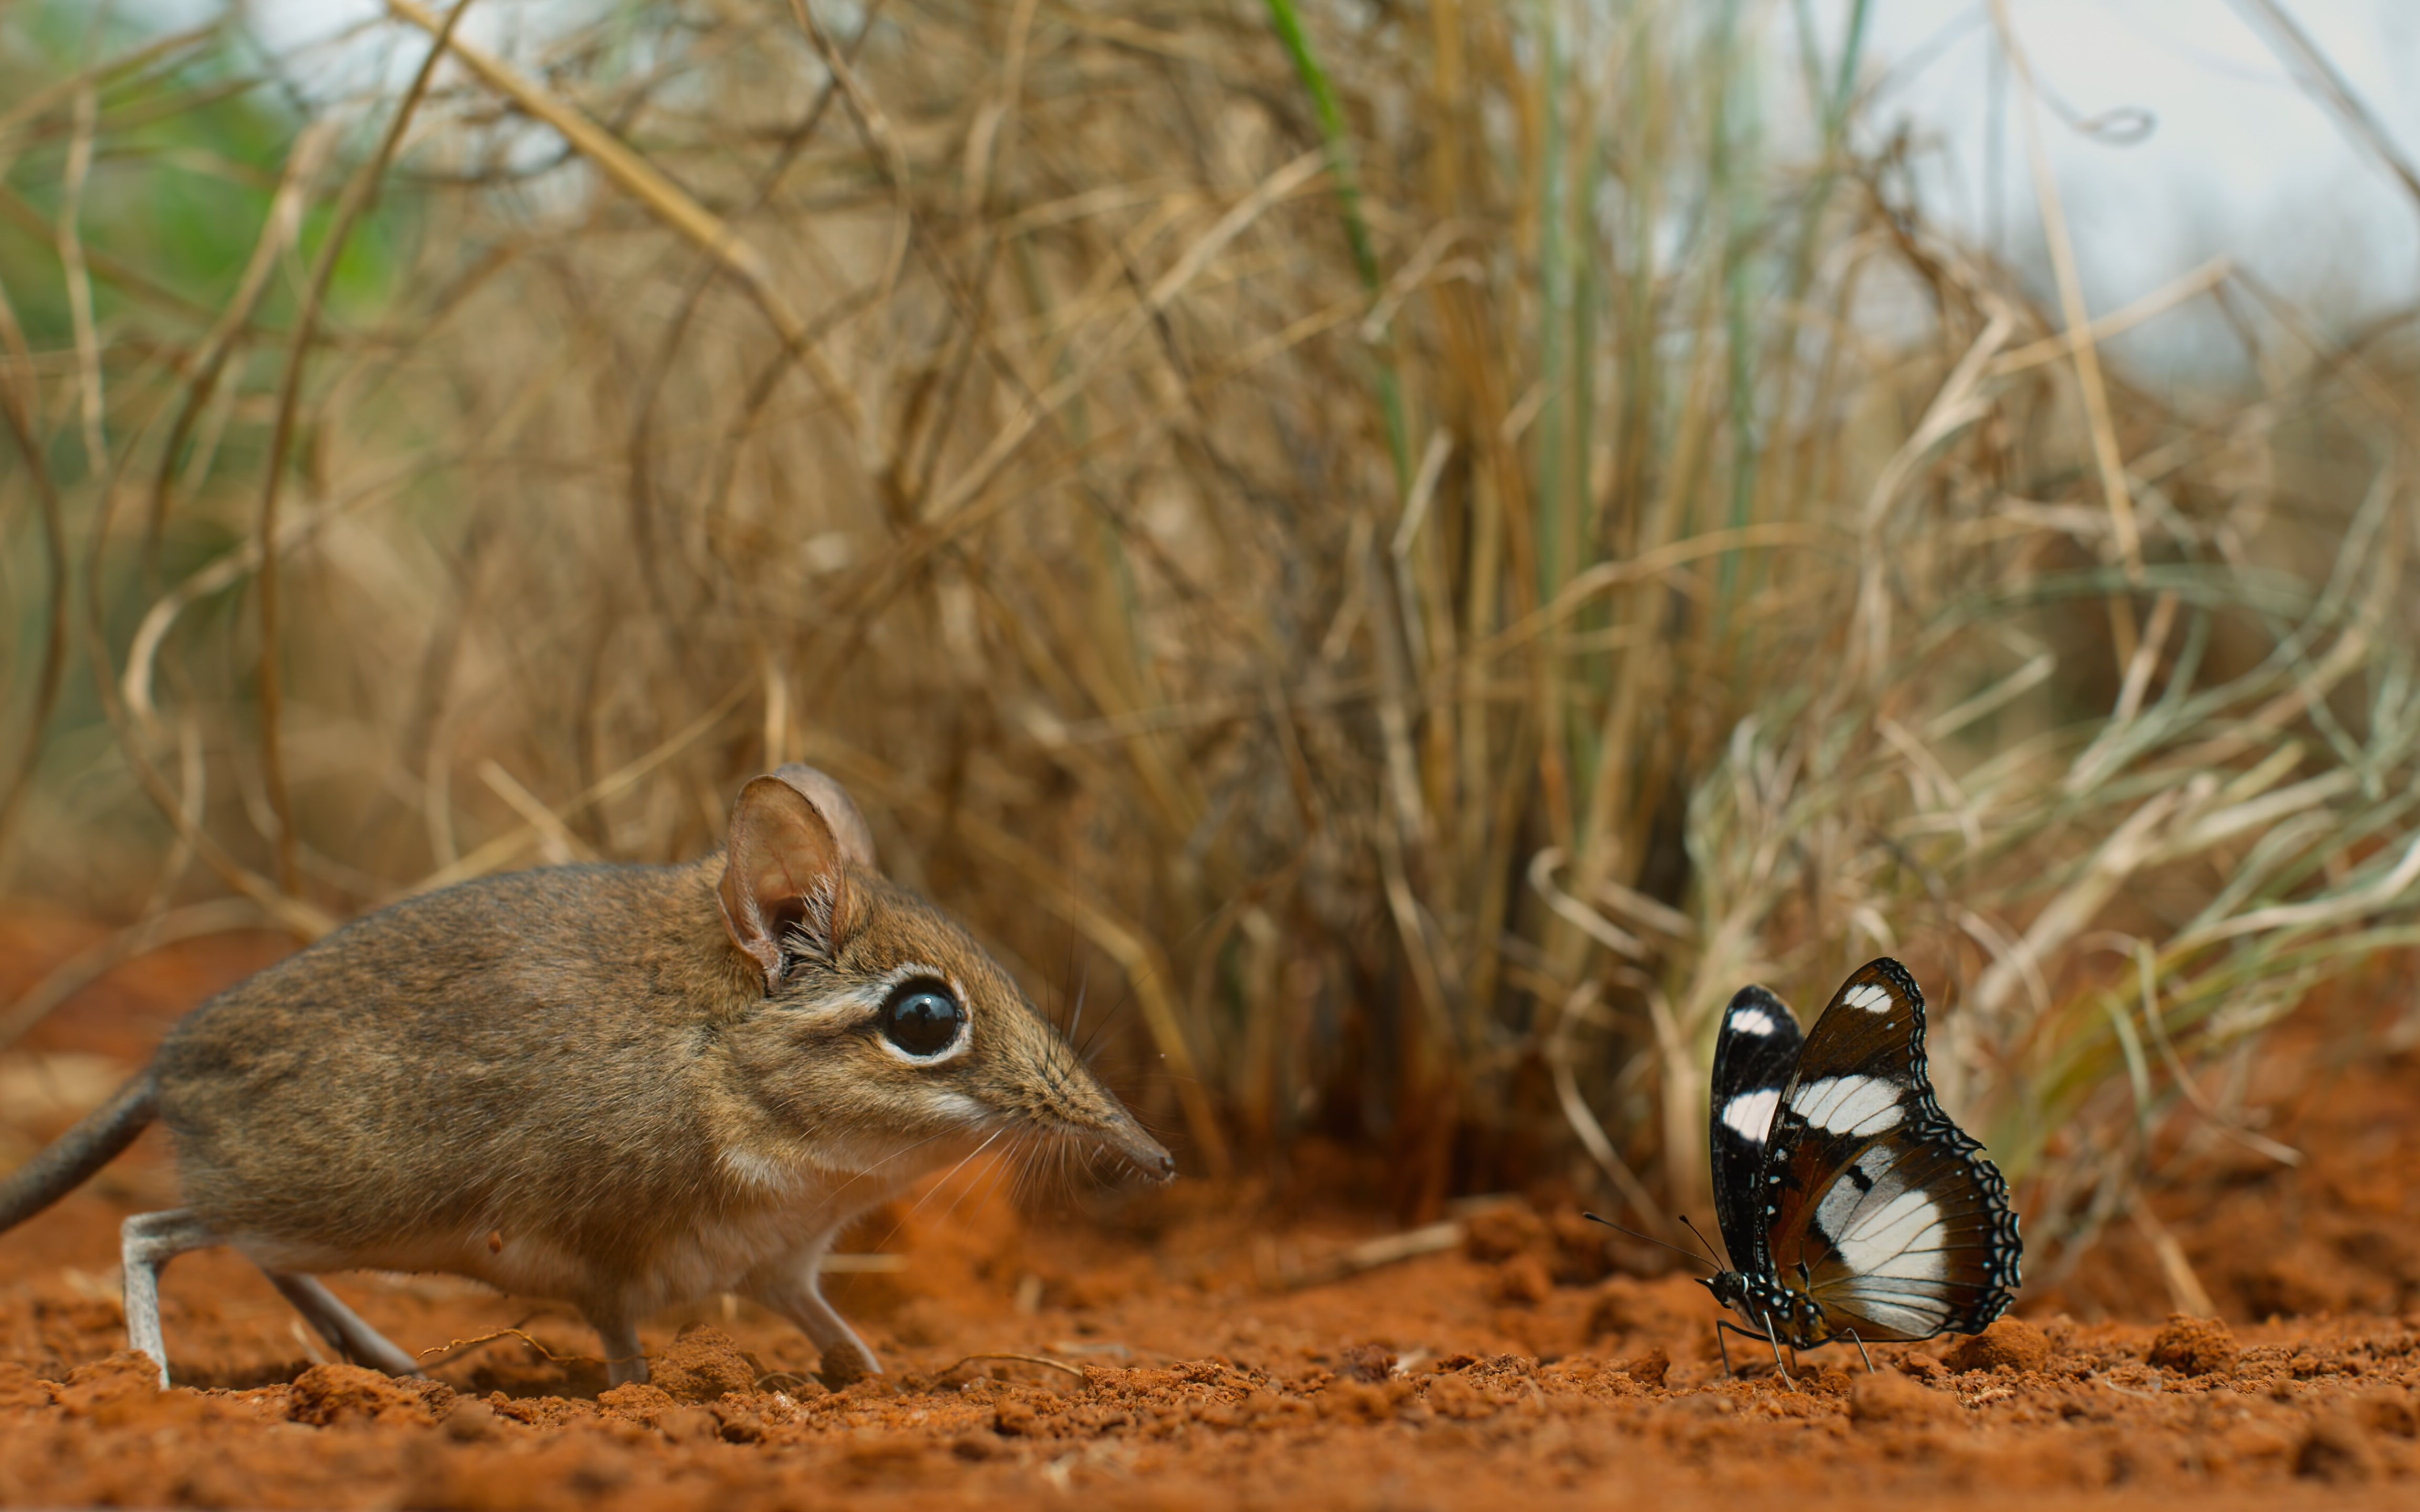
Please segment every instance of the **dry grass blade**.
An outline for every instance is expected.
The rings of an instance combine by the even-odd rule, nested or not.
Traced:
[[[1446,1220],[1357,1242],[1308,1264],[1283,1264],[1272,1280],[1277,1289],[1294,1289],[1334,1283],[1372,1270],[1460,1248],[1466,1242],[1467,1227],[1459,1220]]]
[[[471,46],[447,40],[452,15],[442,20],[414,0],[386,0],[390,10],[440,39],[476,75],[562,136],[635,198],[739,279],[789,348],[803,362],[827,401],[842,411],[855,430],[863,424],[853,393],[819,351],[807,325],[780,291],[768,262],[754,247],[639,155],[576,109],[507,65]]]
[[[2235,7],[2265,33],[2272,46],[2308,89],[2327,105],[2347,133],[2395,177],[2420,209],[2420,174],[2343,74],[2276,0],[2234,0]]]
[[[1994,23],[2027,99],[2024,119],[2036,186],[2036,195],[2055,269],[2071,352],[2090,423],[2094,457],[2113,525],[2116,549],[2132,580],[2140,581],[2142,569],[2140,535],[2088,312],[2086,307],[2063,205],[2042,139],[2030,69],[2009,22],[2006,0],[1992,0]],[[2120,631],[2118,651],[2121,657],[2132,656],[2131,637]]]

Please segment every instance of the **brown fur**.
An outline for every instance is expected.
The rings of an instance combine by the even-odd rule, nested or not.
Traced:
[[[858,1211],[997,1134],[1060,1134],[1114,1151],[1156,1180],[1173,1165],[985,952],[944,915],[876,873],[862,820],[823,775],[796,767],[752,783],[736,810],[729,853],[684,867],[579,866],[492,877],[411,899],[359,920],[203,1005],[172,1032],[147,1075],[174,1142],[187,1208],[217,1235],[277,1273],[368,1267],[452,1271],[580,1304],[611,1340],[657,1308],[729,1289],[762,1297],[815,1331],[814,1271],[834,1229]],[[876,1026],[884,987],[905,973],[950,983],[968,1013],[964,1050],[921,1064],[885,1044]]]

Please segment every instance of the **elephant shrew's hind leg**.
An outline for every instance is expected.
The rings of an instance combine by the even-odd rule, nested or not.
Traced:
[[[268,1278],[324,1339],[352,1362],[371,1365],[392,1376],[416,1377],[424,1374],[415,1360],[371,1327],[313,1276],[263,1270]]]
[[[158,1273],[168,1260],[182,1253],[223,1243],[221,1238],[188,1210],[174,1210],[130,1216],[121,1227],[121,1254],[125,1312],[130,1347],[155,1362],[163,1389],[169,1385],[167,1359],[159,1311]]]

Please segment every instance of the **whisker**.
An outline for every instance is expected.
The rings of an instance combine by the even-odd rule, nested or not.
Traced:
[[[1047,1199],[1047,1175],[1049,1158],[1061,1136],[1058,1131],[1044,1129],[1036,1131],[1028,1147],[1019,1173],[1021,1199],[1028,1207],[1040,1205]]]
[[[938,1181],[934,1182],[908,1211],[901,1216],[876,1247],[887,1245],[924,1206],[971,1162],[1009,1130],[1004,1124],[954,1165]]]
[[[1063,1036],[1072,1043],[1076,1041],[1081,1026],[1089,985],[1089,964],[1078,980],[1070,1020]]]
[[[1007,1200],[1021,1211],[1027,1202],[1031,1190],[1035,1135],[1029,1133],[1006,1157],[1007,1169],[1003,1173],[1002,1182],[1007,1190]]]
[[[1078,1056],[1089,1063],[1098,1045],[1107,1043],[1102,1038],[1130,1003],[1134,1001],[1133,983],[1128,980],[1108,1011],[1100,1019],[1092,1034],[1077,1045]]]
[[[902,1159],[925,1146],[947,1136],[954,1131],[944,1130],[926,1136],[897,1151],[877,1161],[864,1170],[854,1174],[833,1190],[811,1211],[819,1213],[830,1211],[851,1186],[879,1171],[881,1167],[894,1161]]]
[[[1064,1149],[1065,1135],[1058,1131],[1051,1131],[1048,1135],[1037,1142],[1034,1158],[1028,1167],[1027,1183],[1031,1199],[1035,1206],[1046,1205],[1051,1198],[1054,1174]]]
[[[1028,1172],[1029,1201],[1035,1207],[1047,1207],[1054,1200],[1056,1174],[1069,1137],[1063,1130],[1051,1129],[1036,1141],[1035,1152]]]
[[[939,1222],[946,1224],[963,1201],[988,1180],[989,1184],[985,1189],[985,1198],[999,1187],[1006,1170],[1011,1169],[1023,1136],[1021,1130],[989,1171],[970,1180],[942,1215]],[[1009,1126],[1004,1126],[1002,1132],[1009,1132]]]
[[[1069,980],[1077,977],[1077,933],[1071,924],[1066,932],[1061,976],[1058,981],[1058,1000],[1063,1010],[1070,1000],[1067,985]],[[1081,989],[1080,982],[1074,997],[1075,1007],[1073,1018],[1064,1018],[1060,1026],[1063,1037],[1072,1041],[1075,1024],[1081,1020]]]

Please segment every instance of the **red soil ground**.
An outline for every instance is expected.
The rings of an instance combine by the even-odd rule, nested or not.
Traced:
[[[2177,1164],[2160,1208],[2166,1233],[2226,1321],[2164,1320],[2179,1268],[2160,1264],[2152,1227],[2130,1227],[1981,1339],[1875,1349],[1876,1376],[1830,1349],[1786,1392],[1764,1363],[1727,1381],[1714,1354],[1712,1301],[1685,1277],[1618,1274],[1602,1235],[1570,1211],[1507,1204],[1473,1212],[1441,1251],[1311,1285],[1384,1222],[1279,1216],[1247,1194],[1183,1181],[1164,1196],[1095,1198],[1081,1220],[1022,1217],[988,1185],[958,1186],[861,1241],[907,1257],[903,1270],[841,1278],[835,1291],[893,1374],[832,1394],[813,1379],[814,1354],[788,1326],[743,1305],[662,1319],[644,1335],[658,1384],[606,1392],[593,1337],[566,1312],[440,1277],[346,1276],[336,1288],[391,1338],[436,1361],[425,1384],[330,1364],[259,1275],[220,1252],[179,1259],[166,1279],[164,1319],[179,1388],[162,1394],[122,1355],[115,1227],[125,1213],[173,1205],[173,1176],[153,1136],[64,1204],[0,1240],[0,1504],[36,1505],[685,1508],[996,1504],[1447,1506],[1893,1503],[1998,1507],[2420,1504],[2420,1059],[2378,1052],[2330,1065],[2309,1052],[2273,1070],[2294,1093],[2269,1132],[2304,1152],[2292,1169],[2227,1143]],[[132,1068],[184,1007],[263,961],[269,942],[233,940],[165,951],[109,979],[0,1057],[0,1167],[16,1163]],[[64,924],[0,926],[0,1002],[94,934]]]

